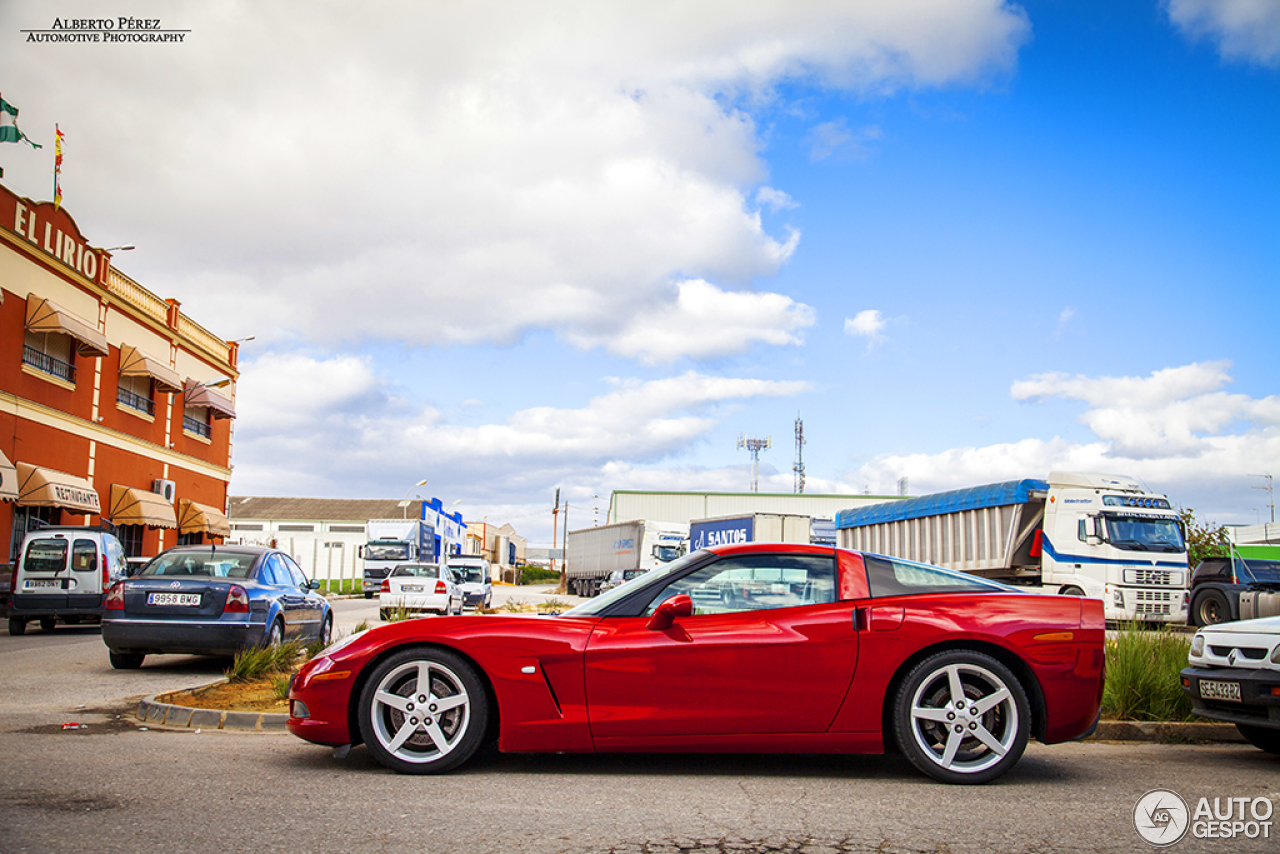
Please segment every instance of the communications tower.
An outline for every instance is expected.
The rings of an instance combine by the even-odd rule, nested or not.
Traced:
[[[751,492],[758,492],[758,462],[760,450],[767,449],[771,446],[771,437],[759,438],[747,438],[744,433],[739,439],[737,445],[738,449],[748,448],[752,461]]]

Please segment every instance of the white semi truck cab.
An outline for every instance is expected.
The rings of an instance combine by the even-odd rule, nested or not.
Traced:
[[[1186,546],[1180,519],[1166,496],[1145,491],[1134,478],[1118,475],[1054,471],[1046,480],[1028,479],[987,485],[841,511],[836,520],[840,546],[966,571],[1043,592],[1095,597],[1104,600],[1107,619],[1181,623],[1186,620],[1189,577]]]

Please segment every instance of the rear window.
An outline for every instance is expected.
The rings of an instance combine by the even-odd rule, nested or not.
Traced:
[[[25,571],[52,572],[62,570],[66,565],[67,560],[68,544],[65,539],[43,538],[28,541],[27,550],[23,565]]]
[[[865,554],[863,556],[870,593],[873,598],[936,593],[976,592],[1015,592],[1015,588],[996,582],[959,572],[929,565]]]
[[[252,554],[219,551],[198,553],[184,552],[160,555],[144,568],[136,577],[148,577],[201,576],[206,577],[243,579],[247,578],[257,556]]]
[[[394,577],[437,577],[438,573],[438,568],[434,565],[403,565],[395,568],[391,574]]]
[[[92,540],[86,539],[76,539],[72,549],[72,569],[78,571],[92,571],[96,569],[98,552],[96,543]]]

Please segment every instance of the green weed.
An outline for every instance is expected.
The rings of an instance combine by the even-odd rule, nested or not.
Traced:
[[[1137,624],[1127,624],[1106,640],[1106,682],[1103,699],[1103,716],[1107,719],[1149,721],[1182,721],[1193,720],[1190,700],[1181,687],[1180,672],[1187,665],[1190,639],[1166,629],[1147,630]]]

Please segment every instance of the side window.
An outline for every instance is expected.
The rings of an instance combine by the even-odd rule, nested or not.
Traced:
[[[280,563],[277,555],[271,554],[266,557],[259,575],[259,580],[263,583],[278,586],[286,586],[288,582],[288,573]]]
[[[306,588],[308,583],[305,575],[298,565],[290,557],[282,557],[281,559],[289,574],[293,585],[300,588]]]
[[[29,541],[23,565],[24,571],[55,572],[64,569],[66,565],[68,544],[65,540],[55,539],[37,539]]]
[[[726,558],[706,566],[667,585],[651,602],[646,613],[651,614],[662,601],[679,594],[688,594],[693,602],[695,615],[775,609],[834,602],[835,598],[835,560],[831,555],[760,554]]]
[[[878,598],[901,595],[965,592],[988,592],[1011,589],[1004,585],[962,573],[937,567],[864,554],[863,558],[871,597]]]
[[[96,543],[89,539],[76,539],[72,549],[72,569],[76,571],[94,571],[98,565],[98,551]]]

